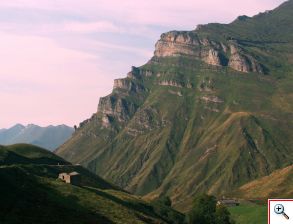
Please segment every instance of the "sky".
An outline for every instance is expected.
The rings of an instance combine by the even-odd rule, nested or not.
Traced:
[[[111,93],[114,78],[124,78],[132,66],[140,66],[147,62],[153,54],[155,44],[161,33],[173,30],[194,30],[198,24],[204,24],[213,22],[230,23],[239,15],[245,15],[252,16],[262,11],[273,9],[285,0],[183,0],[179,1],[161,0],[37,0],[0,0],[0,128],[8,128],[17,123],[27,124],[31,123],[44,126],[51,125],[66,124],[72,126],[78,124],[96,112],[99,98]]]

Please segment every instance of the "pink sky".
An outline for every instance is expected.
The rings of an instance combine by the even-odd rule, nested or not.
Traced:
[[[110,94],[114,78],[124,77],[132,65],[138,66],[144,64],[151,56],[154,49],[154,44],[162,32],[175,29],[186,30],[194,29],[196,25],[212,22],[229,23],[239,15],[253,15],[266,10],[274,8],[284,1],[280,0],[248,0],[244,1],[220,0],[210,0],[200,1],[190,0],[174,1],[158,0],[154,1],[130,0],[120,1],[114,0],[3,0],[0,3],[0,99],[1,105],[0,128],[6,128],[17,123],[27,124],[32,123],[40,125],[61,124],[74,125],[86,119],[96,111],[99,97]]]

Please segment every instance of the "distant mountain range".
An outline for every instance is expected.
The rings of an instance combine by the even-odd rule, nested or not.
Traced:
[[[74,129],[68,126],[64,125],[41,127],[37,125],[31,124],[25,126],[21,124],[17,124],[12,127],[8,129],[0,129],[0,144],[5,145],[20,143],[26,143],[36,145],[47,149],[52,151],[57,148],[70,138],[74,131]]]

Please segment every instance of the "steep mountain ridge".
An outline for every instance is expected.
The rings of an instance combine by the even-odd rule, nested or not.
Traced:
[[[293,1],[291,0],[272,11],[260,14],[254,17],[240,17],[231,24],[214,24],[202,25],[193,31],[173,31],[163,34],[157,43],[154,56],[148,63],[138,68],[134,66],[125,79],[115,79],[113,93],[100,99],[98,110],[90,119],[83,122],[70,140],[57,150],[57,154],[75,163],[81,163],[105,178],[130,191],[151,198],[169,195],[179,208],[190,202],[193,195],[199,192],[207,192],[219,195],[224,194],[254,179],[268,175],[275,170],[292,164],[293,158],[292,141],[293,131],[293,66],[292,19]]]

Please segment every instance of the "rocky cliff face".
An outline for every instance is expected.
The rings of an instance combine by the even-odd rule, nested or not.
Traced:
[[[200,37],[198,34],[199,31],[184,32],[173,31],[166,33],[162,34],[160,40],[156,44],[155,52],[155,56],[160,57],[174,57],[182,55],[187,56],[193,58],[197,60],[201,60],[206,63],[211,65],[220,66],[227,66],[235,70],[242,72],[252,72],[263,73],[262,66],[254,57],[248,54],[243,53],[241,47],[237,43],[237,41],[226,41],[221,42],[204,37]]]
[[[241,18],[230,24],[212,24],[201,26],[197,30],[182,32],[174,31],[163,34],[156,45],[154,57],[141,67],[132,67],[126,78],[115,80],[112,93],[100,99],[97,112],[91,118],[82,123],[71,139],[56,152],[73,163],[81,163],[98,174],[131,192],[153,198],[165,195],[171,196],[175,206],[183,208],[190,203],[195,194],[202,192],[218,195],[228,194],[247,182],[266,175],[277,169],[291,164],[293,160],[293,106],[292,57],[293,53],[292,36],[292,19],[293,0],[287,6],[252,18]],[[288,16],[279,17],[284,14]]]
[[[198,33],[200,29],[193,31],[173,31],[162,34],[160,40],[156,43],[155,48],[154,56],[159,58],[170,57],[186,56],[192,59],[202,61],[207,64],[215,66],[228,67],[238,71],[248,73],[248,72],[263,73],[262,65],[253,57],[247,53],[245,53],[237,41],[218,41],[205,37],[200,37]],[[121,123],[128,121],[130,117],[134,114],[137,108],[136,106],[124,99],[130,94],[136,93],[139,94],[145,92],[144,86],[137,80],[141,80],[144,77],[150,77],[154,75],[160,77],[160,73],[155,74],[152,70],[138,68],[133,66],[130,72],[127,74],[127,78],[119,79],[114,80],[113,94],[102,98],[100,100],[97,113],[99,115],[102,127],[109,128],[112,122],[116,120]],[[171,80],[158,80],[158,85],[164,86],[183,87],[192,88],[192,85],[188,82],[185,87],[182,83]],[[115,94],[116,91],[120,94]]]
[[[254,72],[263,73],[262,65],[257,62],[258,61],[248,54],[246,54],[242,53],[240,48],[235,44],[231,44],[230,47],[230,55],[231,55],[229,59],[228,66],[238,71],[245,72]]]

